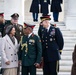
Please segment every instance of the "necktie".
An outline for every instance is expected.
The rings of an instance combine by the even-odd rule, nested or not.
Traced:
[[[46,29],[46,33],[48,33],[48,29]]]

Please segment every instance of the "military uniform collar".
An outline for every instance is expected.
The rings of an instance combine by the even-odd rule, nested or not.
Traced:
[[[49,31],[50,27],[50,23],[48,27],[49,28],[45,28]]]
[[[32,34],[31,32],[28,36],[28,39]]]

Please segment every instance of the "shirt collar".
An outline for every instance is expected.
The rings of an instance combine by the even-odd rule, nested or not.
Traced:
[[[49,32],[50,27],[50,23],[47,29]]]
[[[31,32],[28,36],[28,39],[32,34]]]

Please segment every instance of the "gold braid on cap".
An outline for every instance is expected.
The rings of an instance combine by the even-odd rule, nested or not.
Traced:
[[[41,21],[48,20],[50,20],[50,18],[43,18],[45,19],[41,19]]]

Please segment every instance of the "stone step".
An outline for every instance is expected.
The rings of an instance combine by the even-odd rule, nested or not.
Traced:
[[[59,72],[58,75],[71,75],[71,73],[69,72]]]
[[[64,51],[64,49],[62,52],[62,56],[65,55],[63,56],[72,55],[73,51]]]
[[[68,49],[64,48],[63,47],[63,51],[67,51],[68,53],[68,51],[73,52],[74,51],[74,47],[73,49],[67,48]]]
[[[60,72],[70,72],[72,67],[73,66],[63,66],[65,65],[62,66],[61,64],[60,68]]]
[[[76,32],[74,31],[62,30],[61,29],[62,34],[76,34]],[[38,31],[38,27],[37,29],[35,26],[34,31]]]
[[[76,44],[76,41],[75,40],[65,39],[64,42],[68,44],[68,43],[72,43]]]
[[[60,31],[64,34],[76,34],[76,31],[64,30]]]
[[[70,60],[66,61],[68,60],[60,60],[60,66],[68,66],[66,67],[71,66],[72,66],[73,62]]]
[[[69,44],[71,43],[67,43],[67,45],[65,42],[64,47],[68,46],[66,47],[70,46],[68,47],[74,47],[75,45],[75,43]]]
[[[74,50],[74,48],[70,47],[64,47],[63,50]]]
[[[63,48],[64,52],[65,50],[69,50],[73,51],[74,49],[74,47],[70,47],[64,46]]]
[[[68,72],[59,72],[58,75],[70,75],[72,73]],[[43,75],[43,72],[37,72],[37,75]]]
[[[66,37],[72,37],[70,36],[75,37],[76,37],[76,36],[75,32],[74,34],[66,34],[68,33],[62,35]]]
[[[70,61],[71,60],[72,62],[72,55],[63,55],[62,53],[61,58],[64,62],[64,60],[68,61],[66,60]]]

